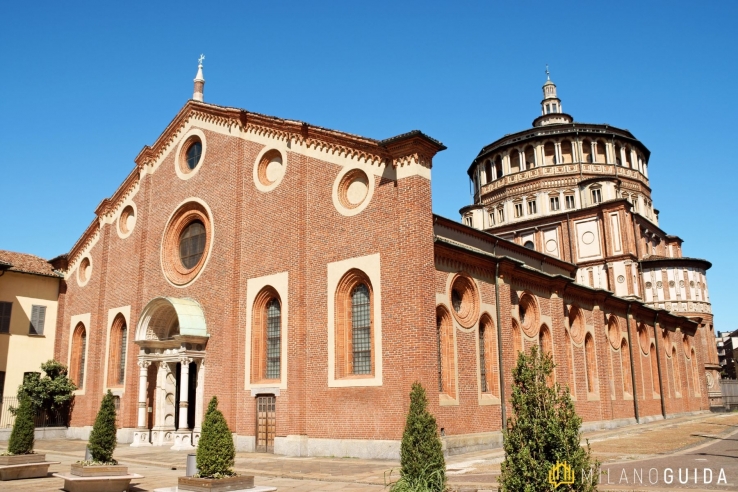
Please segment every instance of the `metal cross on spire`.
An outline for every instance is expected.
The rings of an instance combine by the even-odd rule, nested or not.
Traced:
[[[547,76],[547,80],[550,80],[550,74],[548,64],[546,64],[546,70],[545,72]]]
[[[198,60],[200,66],[202,66],[202,63],[205,58],[204,54],[201,54]]]

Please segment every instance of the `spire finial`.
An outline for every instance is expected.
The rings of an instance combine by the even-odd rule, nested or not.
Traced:
[[[194,91],[192,99],[198,101],[203,101],[203,97],[204,85],[205,82],[202,69],[203,69],[202,63],[205,58],[204,54],[201,54],[198,60],[198,69],[197,74],[194,80]]]
[[[547,80],[550,80],[550,74],[548,64],[546,64],[546,68],[545,72],[547,76]]]

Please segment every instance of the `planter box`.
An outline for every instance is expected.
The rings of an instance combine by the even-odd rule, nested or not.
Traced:
[[[179,477],[178,482],[178,491],[205,492],[217,492],[236,491],[254,488],[254,476],[243,475],[218,479],[197,478],[187,477]]]
[[[45,462],[45,454],[39,454],[31,453],[33,454],[28,454],[8,456],[0,456],[0,466],[20,465],[23,464]]]
[[[71,474],[80,477],[110,477],[128,475],[128,467],[124,465],[100,465],[84,466],[75,463],[71,465]]]
[[[51,462],[41,461],[41,462],[18,464],[14,465],[0,466],[0,481],[33,478],[42,478],[47,476],[50,465],[60,463],[58,462]]]
[[[128,491],[131,480],[143,478],[143,476],[136,474],[130,474],[115,476],[106,476],[84,477],[73,475],[69,473],[57,473],[52,476],[64,479],[64,485],[63,489],[69,492],[124,492]]]

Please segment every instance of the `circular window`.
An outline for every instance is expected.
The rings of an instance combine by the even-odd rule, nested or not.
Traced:
[[[334,184],[333,197],[335,207],[342,215],[349,216],[355,215],[362,211],[370,202],[374,187],[374,180],[368,176],[366,172],[361,169],[353,168],[345,171],[339,174]]]
[[[91,276],[91,272],[92,268],[91,261],[89,257],[84,257],[81,261],[79,265],[77,273],[78,277],[78,285],[82,286],[86,285],[89,280]]]
[[[451,286],[450,296],[453,309],[452,312],[458,323],[465,328],[471,328],[477,321],[479,314],[479,297],[477,291],[476,285],[471,278],[463,274],[456,274],[451,281]]]
[[[617,277],[617,282],[620,283],[624,283],[625,279],[625,277],[621,275]]]
[[[202,142],[198,139],[194,139],[187,148],[186,153],[186,160],[185,160],[187,167],[190,171],[195,169],[200,162],[202,154]]]
[[[519,311],[518,311],[520,323],[525,334],[529,337],[533,337],[537,336],[539,323],[538,321],[539,317],[538,308],[534,298],[530,294],[524,293],[521,297],[518,305]]]
[[[122,211],[119,217],[118,222],[118,227],[119,235],[123,238],[127,237],[132,231],[135,226],[136,220],[135,208],[131,205],[127,205]]]
[[[258,163],[257,174],[259,182],[266,187],[268,187],[280,180],[284,173],[284,166],[281,153],[277,149],[272,149],[265,153]]]
[[[191,128],[184,136],[181,140],[175,156],[175,170],[179,178],[186,180],[190,179],[199,172],[204,161],[207,149],[207,145],[204,132],[195,128]]]
[[[176,285],[184,285],[195,279],[202,270],[207,261],[209,250],[212,244],[212,226],[209,212],[201,202],[188,202],[178,208],[169,220],[164,233],[162,248],[162,264],[165,275],[169,281]]]
[[[573,342],[579,344],[583,341],[586,329],[583,315],[577,306],[572,306],[569,311],[570,335]]]
[[[533,242],[534,241],[527,241],[524,243],[524,247],[528,249],[535,250],[535,246]]]

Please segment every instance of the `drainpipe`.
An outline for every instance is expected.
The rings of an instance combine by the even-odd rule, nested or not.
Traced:
[[[501,410],[502,430],[506,430],[506,413],[505,390],[505,384],[503,360],[503,346],[501,337],[502,333],[501,326],[500,301],[499,290],[499,260],[498,258],[495,268],[495,294],[496,316],[497,331],[498,353],[499,381]]]
[[[636,382],[634,367],[633,350],[633,340],[631,336],[631,325],[630,318],[631,304],[629,303],[627,308],[626,319],[626,324],[628,335],[628,345],[630,360],[631,377],[634,407],[634,413],[637,423],[640,423],[639,411],[637,395]]]
[[[567,216],[567,231],[569,242],[568,240],[569,250],[569,262],[574,263],[574,261],[572,249],[572,240],[570,228],[570,215],[567,211],[566,218]]]
[[[654,326],[654,332],[655,344],[657,367],[659,380],[659,384],[662,416],[665,420],[667,415],[665,408],[664,393],[662,376],[662,372],[660,360],[659,341],[659,336],[660,328],[658,322],[658,318],[659,312],[657,311],[655,315]]]

